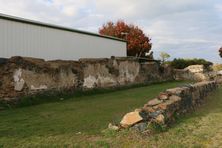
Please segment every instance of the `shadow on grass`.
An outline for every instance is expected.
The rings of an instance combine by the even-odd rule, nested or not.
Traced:
[[[2,107],[6,109],[10,109],[18,107],[25,107],[35,105],[43,104],[48,103],[55,102],[72,99],[76,99],[74,100],[77,101],[81,99],[81,97],[86,96],[92,96],[102,94],[106,94],[119,91],[123,91],[129,89],[144,87],[153,85],[157,85],[162,84],[176,82],[184,82],[182,81],[166,81],[162,82],[155,82],[147,84],[137,84],[124,86],[105,88],[97,88],[88,90],[76,89],[74,91],[70,90],[56,91],[47,91],[39,92],[38,94],[22,97],[19,100],[17,104],[12,104],[0,101],[0,107]]]
[[[44,134],[42,135],[58,134],[62,135],[63,134],[76,133],[80,132],[90,134],[100,133],[100,131],[106,128],[109,122],[119,122],[121,118],[125,113],[134,109],[141,106],[149,100],[156,96],[159,92],[164,90],[170,87],[174,87],[184,84],[188,82],[170,82],[166,83],[163,83],[146,86],[147,87],[142,86],[123,90],[110,93],[109,92],[115,91],[113,90],[104,91],[97,93],[93,92],[86,95],[80,94],[75,97],[67,95],[68,99],[64,101],[60,101],[52,103],[48,103],[34,106],[23,107],[4,111],[0,112],[1,119],[0,126],[0,135],[4,136],[5,135],[17,137],[28,137],[34,135],[38,136]],[[59,98],[61,96],[56,96]],[[62,96],[61,97],[66,98]]]

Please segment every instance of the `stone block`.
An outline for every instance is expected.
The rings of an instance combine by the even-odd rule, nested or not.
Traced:
[[[165,118],[163,114],[159,114],[155,119],[154,121],[159,124],[162,124],[162,126],[165,122]]]
[[[149,106],[154,106],[159,104],[163,102],[163,101],[156,98],[151,100],[146,104]]]
[[[143,120],[144,119],[140,116],[139,112],[129,112],[131,113],[127,113],[123,118],[120,123],[121,126],[125,128],[127,128]]]
[[[169,94],[167,93],[160,93],[158,97],[158,99],[163,100],[167,100],[169,98]]]

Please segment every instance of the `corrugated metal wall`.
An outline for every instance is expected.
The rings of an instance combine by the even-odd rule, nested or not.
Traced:
[[[48,60],[58,59],[67,60],[76,60],[80,58],[101,58],[113,56],[126,56],[126,42],[99,37],[80,33],[56,29],[48,27],[42,26],[7,20],[0,18],[0,57],[8,58],[12,56],[20,56],[42,58]]]

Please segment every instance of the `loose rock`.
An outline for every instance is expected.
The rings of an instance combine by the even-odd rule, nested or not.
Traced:
[[[170,97],[171,98],[168,98],[174,102],[180,101],[181,99],[181,97],[174,95]]]
[[[154,106],[159,104],[162,103],[162,100],[160,100],[156,98],[152,100],[151,99],[148,103],[148,106]]]
[[[166,93],[159,93],[161,94],[157,97],[161,100],[167,100],[168,98],[168,94]]]
[[[140,116],[139,112],[131,112],[129,113],[128,113],[125,115],[120,123],[121,126],[125,128],[127,128],[143,120],[144,119]]]
[[[154,109],[166,110],[167,108],[167,107],[166,103],[161,103],[163,104],[160,104],[156,106],[154,106]]]
[[[179,116],[193,110],[195,106],[199,105],[204,99],[204,97],[208,95],[208,93],[217,88],[217,85],[215,81],[210,81],[206,82],[203,82],[197,83],[193,85],[185,85],[182,87],[178,87],[171,89],[167,89],[166,94],[164,93],[160,93],[160,95],[156,98],[152,100],[151,100],[146,104],[144,106],[141,110],[137,109],[133,112],[126,114],[120,124],[124,127],[132,127],[132,128],[142,132],[147,131],[148,131],[149,134],[149,128],[147,128],[147,124],[152,123],[150,124],[155,123],[160,125],[164,127],[171,123],[175,121],[175,115]]]
[[[118,131],[120,128],[118,126],[114,125],[111,124],[113,123],[109,123],[108,128],[111,130]]]
[[[141,122],[143,123],[139,123],[132,127],[134,129],[140,132],[143,132],[147,130],[148,123]]]
[[[159,115],[162,114],[163,111],[159,110],[151,113],[149,113],[149,117],[154,118],[155,118]]]
[[[150,112],[155,112],[155,110],[151,107],[143,107],[143,109],[142,110],[149,113]]]
[[[155,120],[156,123],[160,124],[164,124],[165,123],[164,119],[165,119],[164,115],[161,114],[157,116]]]

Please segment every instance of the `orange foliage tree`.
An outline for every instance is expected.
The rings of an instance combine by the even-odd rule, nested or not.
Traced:
[[[123,21],[117,21],[116,23],[110,22],[109,22],[105,24],[99,29],[99,33],[102,35],[106,35],[124,39],[125,40],[127,41],[127,55],[130,56],[145,57],[147,52],[148,54],[152,46],[151,39],[147,36],[144,33],[139,27],[132,24],[127,24]]]

